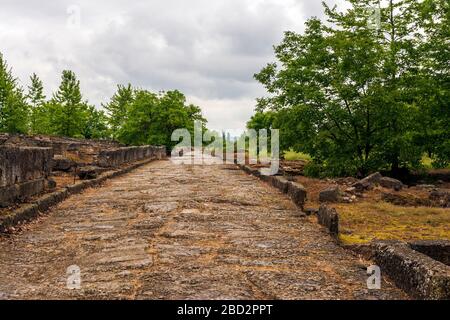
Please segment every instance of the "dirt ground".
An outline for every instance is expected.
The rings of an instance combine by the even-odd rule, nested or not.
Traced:
[[[363,197],[355,199],[355,203],[342,203],[330,204],[339,212],[340,224],[340,240],[345,244],[365,243],[375,240],[402,240],[406,241],[417,240],[434,240],[443,239],[450,240],[450,209],[425,206],[402,206],[389,203],[382,199],[382,193],[390,193],[412,199],[416,198],[423,199],[428,199],[429,191],[423,188],[415,187],[404,188],[401,192],[376,186],[373,190],[364,192]],[[345,190],[352,182],[353,178],[347,178],[334,180],[330,179],[315,179],[302,176],[294,178],[306,187],[308,194],[308,199],[306,207],[318,208],[320,206],[319,199],[319,192],[330,186],[339,184],[341,190]],[[449,183],[440,183],[439,188],[449,188]],[[309,219],[314,220],[315,216]]]
[[[366,269],[370,262],[360,260],[334,242],[327,232],[314,221],[309,221],[293,204],[288,197],[256,178],[246,174],[235,166],[202,166],[176,165],[169,161],[156,161],[141,167],[128,174],[106,182],[104,186],[70,197],[56,207],[46,216],[26,226],[23,231],[0,238],[0,299],[93,299],[337,299],[396,299],[408,297],[383,277],[382,290],[368,290]],[[79,268],[80,289],[68,290],[68,268],[75,265]]]

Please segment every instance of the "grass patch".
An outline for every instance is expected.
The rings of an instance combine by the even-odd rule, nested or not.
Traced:
[[[421,163],[424,168],[427,169],[435,169],[435,167],[433,165],[433,159],[431,158],[426,154],[424,154],[421,159]],[[442,169],[450,169],[450,165],[449,165]]]
[[[340,238],[343,243],[350,244],[365,243],[375,240],[402,240],[406,241],[415,240],[426,240],[445,239],[450,240],[450,210],[442,208],[416,207],[402,207],[382,202],[365,203],[341,204],[335,205],[340,217]]]
[[[307,154],[298,152],[296,152],[291,149],[292,150],[286,151],[284,152],[284,156],[285,160],[292,161],[298,160],[311,161],[311,157]]]
[[[422,156],[421,163],[422,164],[424,168],[428,169],[432,169],[433,168],[432,163],[432,159],[426,155],[425,154]]]

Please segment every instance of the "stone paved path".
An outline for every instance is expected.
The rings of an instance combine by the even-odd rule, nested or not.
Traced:
[[[167,161],[158,161],[146,165],[124,176],[109,181],[101,188],[91,189],[68,199],[56,207],[45,217],[21,233],[0,239],[0,299],[29,298],[115,298],[138,299],[360,299],[406,298],[403,292],[384,281],[381,290],[366,290],[366,265],[336,245],[319,225],[300,216],[298,211],[288,198],[268,185],[232,166],[179,166]],[[66,268],[71,265],[78,265],[81,270],[81,290],[66,289]]]

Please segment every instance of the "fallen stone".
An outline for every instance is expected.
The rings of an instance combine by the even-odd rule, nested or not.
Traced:
[[[330,208],[325,205],[321,205],[318,212],[318,223],[326,227],[331,234],[336,237],[338,236],[339,230],[339,217],[335,209],[334,208]]]
[[[378,172],[376,172],[360,180],[352,185],[357,191],[362,191],[369,190],[373,188],[374,184],[379,184],[380,180],[383,176]]]
[[[388,177],[382,177],[379,181],[379,183],[382,187],[396,190],[397,191],[401,190],[403,187],[403,183],[399,180]]]
[[[331,186],[321,191],[319,195],[319,202],[323,203],[324,202],[329,202],[333,203],[334,202],[338,202],[340,199],[340,194],[339,187],[337,186]]]

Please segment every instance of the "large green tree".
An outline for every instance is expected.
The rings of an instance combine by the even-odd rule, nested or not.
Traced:
[[[30,113],[30,132],[34,134],[44,130],[45,126],[42,126],[46,119],[43,119],[48,116],[44,111],[45,107],[44,107],[46,96],[45,98],[43,83],[34,72],[30,78],[31,83],[28,87],[28,92],[27,97],[28,103],[31,108]]]
[[[200,108],[191,104],[187,104],[185,96],[177,90],[165,92],[161,92],[157,94],[146,90],[135,90],[133,102],[128,106],[126,115],[122,126],[118,132],[118,139],[124,143],[129,144],[144,144],[165,145],[170,148],[177,143],[171,141],[172,132],[176,129],[182,128],[186,128],[192,133],[194,129],[194,121],[198,120],[205,124],[206,120],[202,117]]]
[[[52,125],[55,134],[70,137],[82,137],[84,113],[87,108],[87,104],[82,99],[82,95],[80,89],[80,83],[73,71],[68,70],[64,70],[62,74],[62,80],[58,90],[53,96],[51,101],[52,107],[56,112],[54,122]]]
[[[82,130],[82,134],[85,138],[90,139],[102,139],[110,137],[110,131],[108,127],[108,118],[103,110],[97,110],[93,105],[87,105],[84,111],[84,116]]]
[[[17,133],[26,133],[28,130],[28,108],[25,97],[22,90],[17,83],[17,79],[12,75],[12,71],[8,66],[1,53],[0,54],[0,132]]]
[[[350,0],[351,7],[348,11],[342,12],[324,5],[328,23],[315,18],[308,20],[303,35],[287,31],[281,44],[275,47],[277,62],[269,64],[254,77],[266,87],[270,96],[258,99],[257,111],[275,110],[277,115],[271,125],[281,129],[281,141],[283,148],[292,148],[310,154],[323,171],[333,175],[352,174],[358,173],[362,175],[374,169],[390,169],[396,175],[401,167],[418,165],[423,148],[413,141],[417,130],[416,118],[421,110],[413,104],[412,91],[417,90],[416,76],[421,69],[421,43],[417,2],[412,0],[390,0],[382,2],[371,0]],[[380,23],[370,24],[370,19],[375,17],[379,11]]]
[[[130,84],[126,85],[128,86],[118,85],[117,92],[113,95],[108,104],[104,105],[104,107],[107,111],[108,117],[108,121],[113,137],[113,138],[117,138],[126,120],[128,113],[129,108],[134,99],[134,90]]]
[[[420,32],[416,35],[420,41],[420,69],[410,78],[413,85],[410,93],[412,97],[411,101],[420,111],[415,120],[417,131],[414,137],[417,144],[421,145],[432,159],[435,166],[440,167],[447,166],[450,162],[450,76],[450,3],[445,0],[425,0],[417,3],[416,8],[418,15],[417,20]]]

